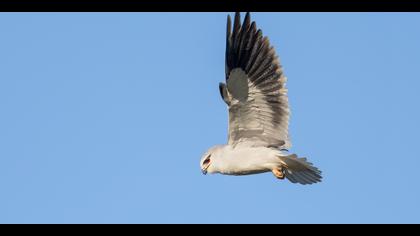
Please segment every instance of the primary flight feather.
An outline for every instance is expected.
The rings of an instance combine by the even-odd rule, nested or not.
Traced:
[[[229,117],[228,144],[215,146],[209,149],[203,156],[200,163],[203,173],[217,173],[229,175],[244,175],[271,172],[279,179],[287,178],[293,183],[310,184],[322,181],[321,172],[304,158],[300,158],[295,154],[291,154],[287,151],[291,146],[288,130],[289,116],[290,112],[288,103],[287,90],[285,86],[286,80],[274,48],[270,45],[268,38],[257,27],[255,22],[251,23],[250,14],[247,13],[241,25],[240,14],[236,13],[234,18],[233,29],[229,14],[227,20],[225,68],[226,72],[226,83],[219,83],[219,90],[222,98],[228,107]]]

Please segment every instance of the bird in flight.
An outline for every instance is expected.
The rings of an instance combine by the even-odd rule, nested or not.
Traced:
[[[288,151],[291,146],[288,130],[289,116],[290,112],[288,103],[287,90],[285,86],[286,78],[274,49],[270,44],[268,39],[256,25],[254,20],[251,24],[250,14],[247,13],[241,25],[240,13],[236,13],[232,27],[230,14],[227,18],[225,69],[226,83],[219,83],[219,90],[222,98],[228,107],[229,118],[228,137],[228,144],[211,147],[202,157],[200,163],[203,174],[212,173],[218,173],[228,175],[247,175],[268,172],[272,172],[276,178],[282,179],[286,178],[293,183],[310,184],[322,181],[321,171],[305,158],[292,154]]]

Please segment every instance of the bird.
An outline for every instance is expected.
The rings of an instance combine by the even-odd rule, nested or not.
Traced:
[[[305,158],[290,152],[291,144],[288,128],[290,111],[286,85],[286,78],[274,47],[270,43],[268,37],[263,35],[262,30],[257,27],[255,21],[251,21],[251,13],[247,12],[242,23],[240,13],[236,11],[232,28],[231,16],[227,15],[225,65],[225,83],[219,83],[219,92],[228,109],[228,142],[224,145],[216,145],[208,149],[202,156],[200,160],[200,166],[203,174],[216,174],[240,176],[272,172],[275,177],[280,180],[287,179],[291,182],[305,185],[321,182],[322,178],[321,171]]]

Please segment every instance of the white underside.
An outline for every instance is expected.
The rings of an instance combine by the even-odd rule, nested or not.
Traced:
[[[279,156],[288,154],[283,153],[279,150],[263,147],[251,147],[242,145],[233,147],[228,144],[219,150],[217,160],[212,163],[214,169],[213,173],[219,173],[229,175],[242,175],[255,174],[259,173],[268,172],[277,167],[282,163]]]

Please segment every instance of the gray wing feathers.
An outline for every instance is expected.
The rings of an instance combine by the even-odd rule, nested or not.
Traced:
[[[227,25],[226,52],[226,86],[219,85],[223,99],[229,107],[229,144],[234,145],[239,142],[252,140],[256,145],[279,147],[288,149],[291,146],[288,133],[289,109],[287,95],[287,90],[285,87],[286,78],[283,74],[278,58],[273,47],[271,46],[267,37],[263,37],[261,30],[257,29],[255,21],[251,23],[249,12],[246,15],[243,23],[241,26],[239,13],[236,12],[232,31],[230,15],[228,16]]]

